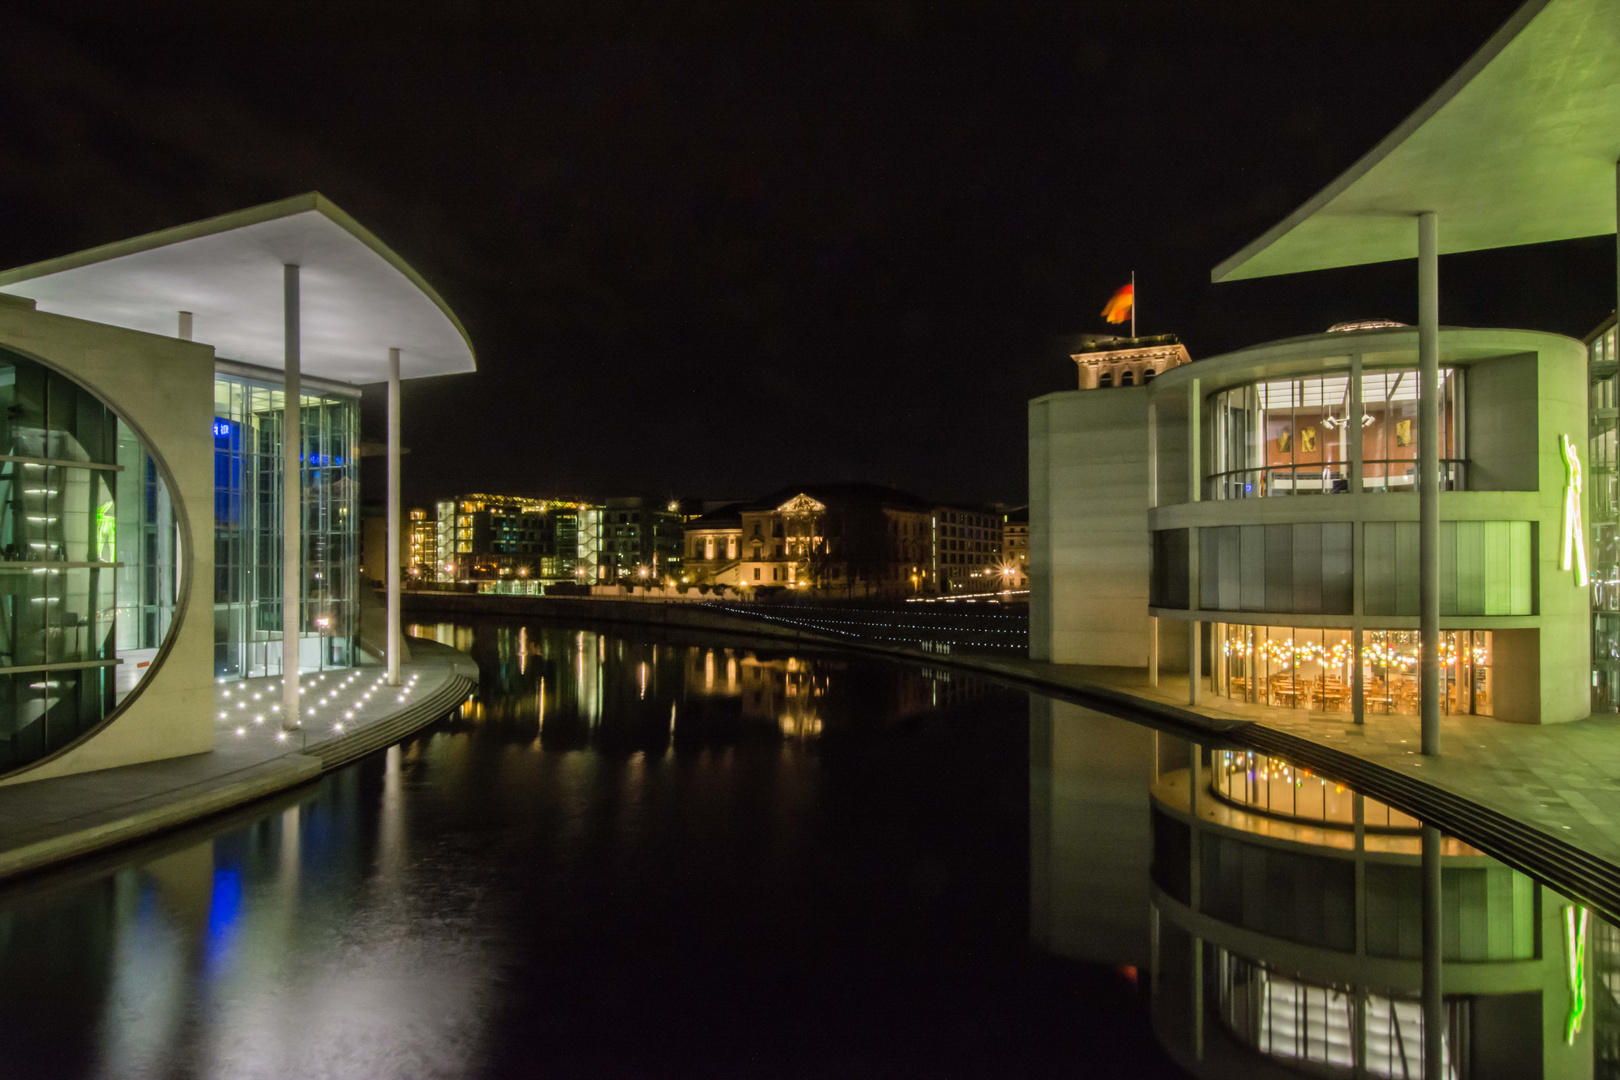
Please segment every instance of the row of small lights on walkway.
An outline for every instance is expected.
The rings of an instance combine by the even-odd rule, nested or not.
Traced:
[[[383,693],[387,675],[381,675],[372,683],[359,689],[347,708],[333,725],[334,732],[341,734],[344,729],[344,721],[353,719],[374,694]],[[340,693],[350,688],[361,677],[357,671],[340,681],[314,704],[305,709],[305,716],[316,718],[319,709],[336,702]],[[234,689],[242,696],[235,702],[236,709],[245,713],[253,702],[261,702],[264,697],[264,691],[255,691],[248,697],[249,685],[245,682],[239,682]],[[413,673],[397,693],[397,702],[406,702],[419,676]],[[222,698],[231,699],[232,693],[228,679],[219,679],[219,684],[226,688],[221,691]],[[267,714],[260,712],[252,716],[252,723],[262,725]],[[237,737],[245,737],[248,729],[245,722],[235,729]],[[229,708],[218,713],[219,720],[229,720],[232,714]],[[284,729],[276,735],[277,741],[286,742],[289,733]],[[269,713],[279,713],[282,707],[278,702],[269,705]],[[325,675],[318,675],[315,683],[324,683]],[[319,696],[322,692],[321,687],[311,691]],[[253,707],[263,709],[263,705]],[[337,708],[344,709],[340,703]]]

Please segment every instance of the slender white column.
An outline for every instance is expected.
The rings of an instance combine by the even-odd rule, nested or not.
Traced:
[[[1426,212],[1418,217],[1419,272],[1418,277],[1419,345],[1420,611],[1420,666],[1421,750],[1426,756],[1441,754],[1439,672],[1439,494],[1438,261],[1438,229],[1436,213]]]
[[[1446,1024],[1443,994],[1442,967],[1442,901],[1441,835],[1438,828],[1424,823],[1421,834],[1421,1009],[1423,1020],[1423,1043],[1424,1077],[1442,1077],[1443,1050]]]
[[[178,311],[178,317],[177,336],[182,340],[193,341],[193,313],[189,311]]]
[[[299,266],[284,265],[284,406],[282,479],[283,483],[283,636],[283,731],[301,726],[299,685],[300,605],[302,580],[301,417],[301,347]]]
[[[1188,503],[1195,503],[1201,500],[1201,458],[1202,446],[1201,423],[1201,379],[1196,378],[1189,380],[1187,441],[1188,449]],[[1201,623],[1195,619],[1188,624],[1188,668],[1189,676],[1188,699],[1190,706],[1199,705],[1202,674]],[[1191,526],[1188,530],[1189,544],[1189,610],[1198,611],[1201,605],[1200,529]]]
[[[386,582],[386,660],[388,685],[400,685],[401,606],[400,467],[400,349],[390,348],[388,360],[387,408],[387,559]]]

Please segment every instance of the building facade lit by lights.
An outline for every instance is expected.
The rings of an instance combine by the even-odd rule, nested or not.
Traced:
[[[765,589],[795,589],[842,597],[904,597],[955,594],[991,594],[1009,589],[1003,573],[1002,512],[996,508],[931,504],[903,491],[872,484],[846,483],[784,488],[759,500],[720,507],[687,523],[685,577],[691,583]]]
[[[1066,391],[1031,403],[1032,649],[1043,660],[1186,669],[1190,626],[1198,636],[1203,691],[1232,701],[1342,714],[1413,713],[1417,710],[1417,331],[1394,326],[1333,332],[1272,343],[1176,367],[1145,387]],[[1441,523],[1442,710],[1526,722],[1559,722],[1590,712],[1587,591],[1559,559],[1567,477],[1554,433],[1585,430],[1585,354],[1579,342],[1549,334],[1447,328],[1441,332]]]
[[[1189,362],[1190,356],[1175,334],[1131,338],[1097,335],[1083,335],[1071,357],[1077,365],[1080,389],[1089,389],[1140,386],[1151,382],[1167,370]]]
[[[215,679],[281,675],[286,699],[297,702],[299,673],[362,664],[365,652],[397,654],[397,641],[363,639],[360,626],[359,399],[361,384],[474,370],[470,343],[452,313],[412,268],[329,200],[312,193],[0,273],[0,606],[0,784],[39,779],[212,750]],[[297,407],[290,414],[285,388],[294,362],[301,376]],[[292,454],[284,444],[294,426],[300,435]],[[283,574],[283,558],[297,558],[296,573]]]
[[[1002,516],[1002,547],[1000,571],[1004,584],[1022,590],[1027,590],[1029,586],[1028,572],[1029,540],[1029,511],[1027,505],[1009,511]]]
[[[437,502],[433,523],[436,581],[461,582],[518,579],[553,582],[593,581],[599,559],[602,507],[578,502],[480,494],[471,494]]]
[[[1182,365],[1157,375],[1149,387],[1112,388],[1106,409],[1089,389],[1036,399],[1030,408],[1032,651],[1041,658],[1194,672],[1190,693],[1330,713],[1415,712],[1420,592],[1439,597],[1440,711],[1548,724],[1615,709],[1620,690],[1620,600],[1616,600],[1615,355],[1605,331],[1582,343],[1548,334],[1444,327],[1446,254],[1614,234],[1620,158],[1620,55],[1614,6],[1599,0],[1526,0],[1475,54],[1399,126],[1309,200],[1211,271],[1215,283],[1406,260],[1420,258],[1415,303],[1422,329],[1374,320]],[[1416,447],[1422,434],[1412,384],[1422,340],[1437,342],[1439,431],[1436,560],[1421,557]],[[1438,716],[1424,718],[1425,747],[1438,746]]]
[[[657,583],[681,580],[684,555],[684,529],[688,514],[680,502],[637,496],[608,498],[603,510],[598,581],[605,583]]]
[[[409,511],[406,538],[406,573],[414,580],[436,580],[435,565],[437,557],[437,531],[435,518],[426,509],[416,508]]]

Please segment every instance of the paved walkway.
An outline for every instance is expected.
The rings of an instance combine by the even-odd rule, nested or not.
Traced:
[[[446,714],[476,685],[477,668],[467,656],[434,642],[412,640],[412,662],[402,668],[402,688],[383,687],[379,664],[310,677],[304,682],[306,715],[303,730],[282,736],[278,678],[221,682],[216,689],[216,749],[210,753],[0,787],[0,878],[12,876],[161,831],[313,779],[325,771],[383,747]]]
[[[1187,676],[1164,675],[1158,687],[1148,686],[1145,670],[1053,664],[1029,660],[957,655],[946,661],[952,666],[1010,677],[1033,690],[1072,694],[1080,701],[1099,690],[1146,706],[1140,719],[1169,726],[1192,738],[1204,730],[1212,741],[1252,745],[1290,758],[1429,819],[1521,869],[1546,878],[1616,919],[1620,912],[1620,716],[1597,716],[1561,725],[1524,725],[1471,716],[1443,717],[1441,758],[1421,756],[1418,717],[1369,715],[1359,726],[1349,716],[1246,704],[1206,694],[1199,708],[1187,707]],[[1106,700],[1091,703],[1102,711],[1114,711]]]

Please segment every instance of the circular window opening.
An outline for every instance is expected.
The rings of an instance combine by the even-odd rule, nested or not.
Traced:
[[[57,370],[0,349],[0,546],[0,772],[10,771],[56,753],[98,727],[149,677],[174,622],[179,590],[179,530],[171,492],[156,461],[132,429],[101,399]]]

